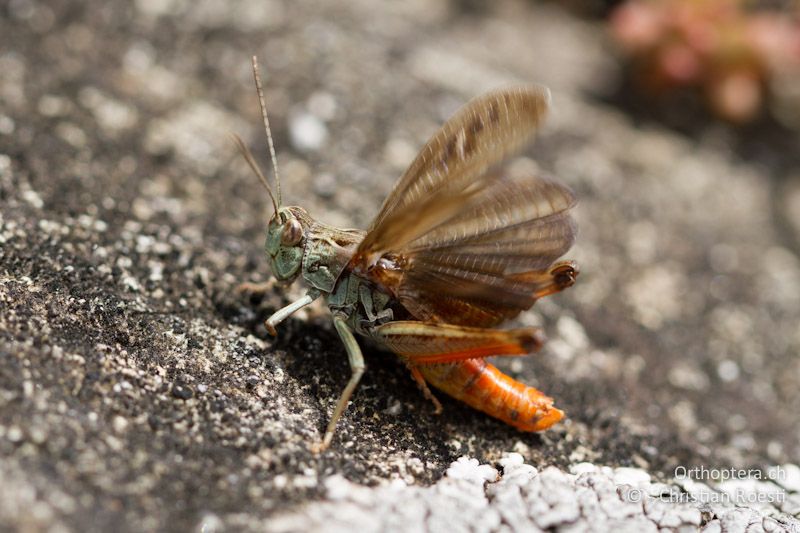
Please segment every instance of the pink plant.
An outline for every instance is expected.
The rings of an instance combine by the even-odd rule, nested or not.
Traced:
[[[745,10],[744,0],[628,0],[615,9],[611,17],[611,29],[615,38],[632,61],[637,83],[642,90],[659,95],[678,88],[696,88],[702,92],[713,111],[727,120],[740,123],[748,121],[755,117],[763,107],[773,76],[791,74],[800,76],[800,21],[796,13]]]

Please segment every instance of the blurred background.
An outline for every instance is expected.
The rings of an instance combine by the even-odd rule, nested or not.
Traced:
[[[491,461],[514,450],[534,464],[567,467],[583,461],[640,468],[670,478],[676,466],[761,467],[800,462],[800,9],[796,2],[718,0],[534,1],[414,0],[405,2],[234,0],[39,1],[3,0],[0,4],[0,479],[0,520],[21,527],[195,524],[209,516],[219,525],[246,525],[323,494],[321,479],[335,472],[362,484],[394,479],[430,484],[461,454]],[[497,362],[509,374],[552,395],[569,420],[541,435],[522,434],[444,397],[445,413],[437,418],[392,354],[368,350],[368,371],[326,455],[310,453],[349,374],[344,353],[321,305],[288,321],[277,340],[269,339],[260,322],[303,290],[274,288],[262,299],[236,293],[238,283],[270,279],[261,243],[272,206],[227,137],[239,132],[268,166],[250,66],[252,54],[259,56],[287,203],[301,205],[324,223],[366,228],[395,181],[436,128],[470,98],[505,83],[534,82],[551,87],[554,107],[535,145],[509,164],[517,171],[555,175],[576,191],[579,238],[568,257],[581,265],[577,285],[536,305],[519,323],[542,326],[551,341],[536,357]]]

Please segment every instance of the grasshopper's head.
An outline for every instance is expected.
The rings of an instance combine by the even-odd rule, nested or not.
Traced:
[[[310,217],[303,208],[295,206],[279,208],[269,223],[266,244],[266,250],[270,257],[272,273],[279,282],[291,283],[300,275],[307,235],[312,221]]]
[[[257,59],[254,55],[252,59],[253,72],[275,177],[276,190],[275,194],[251,153],[240,137],[234,135],[233,139],[248,164],[264,186],[268,193],[274,208],[274,213],[269,223],[265,248],[270,258],[272,272],[277,281],[288,284],[294,282],[302,271],[302,266],[308,232],[314,221],[303,208],[295,206],[283,207],[281,200],[281,185],[277,162],[258,67]]]

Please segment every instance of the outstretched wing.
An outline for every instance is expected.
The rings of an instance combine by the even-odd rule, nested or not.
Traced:
[[[491,181],[485,172],[516,151],[533,136],[547,111],[551,95],[546,88],[532,85],[512,87],[491,92],[472,100],[455,114],[427,143],[388,196],[359,249],[365,255],[398,247],[421,235],[459,210],[466,201],[486,188]]]
[[[546,112],[550,94],[536,86],[499,90],[474,100],[462,109],[431,139],[391,193],[351,261],[352,270],[388,288],[417,319],[463,325],[489,327],[514,316],[531,306],[537,298],[571,285],[577,272],[572,263],[551,268],[552,263],[570,248],[575,238],[575,226],[568,212],[576,201],[567,187],[547,179],[510,180],[492,169],[532,137]]]
[[[403,276],[395,289],[397,298],[416,318],[454,324],[490,327],[513,317],[532,306],[537,299],[572,285],[577,274],[577,267],[572,263],[551,264],[570,248],[575,239],[576,227],[568,212],[575,200],[568,189],[554,182],[536,179],[526,183],[499,184],[474,205],[398,252],[408,260]]]

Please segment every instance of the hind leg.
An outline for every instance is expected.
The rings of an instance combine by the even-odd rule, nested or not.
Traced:
[[[407,366],[411,372],[413,378],[425,397],[434,404],[435,409],[434,413],[438,415],[443,412],[443,408],[440,402],[433,394],[428,386],[424,377],[418,368],[410,363],[407,363]]]
[[[534,328],[503,330],[472,328],[436,323],[400,321],[379,326],[371,332],[373,337],[402,357],[411,368],[415,381],[428,383],[447,394],[524,431],[539,431],[549,427],[563,417],[563,412],[553,406],[553,400],[538,390],[513,379],[485,361],[482,357],[525,355],[540,348],[543,341],[541,334]]]
[[[421,365],[452,362],[490,356],[507,356],[526,355],[540,349],[544,342],[544,335],[537,328],[523,328],[511,330],[499,330],[467,327],[437,323],[413,321],[394,321],[374,328],[371,332],[371,336],[391,350],[400,355],[412,365]]]

